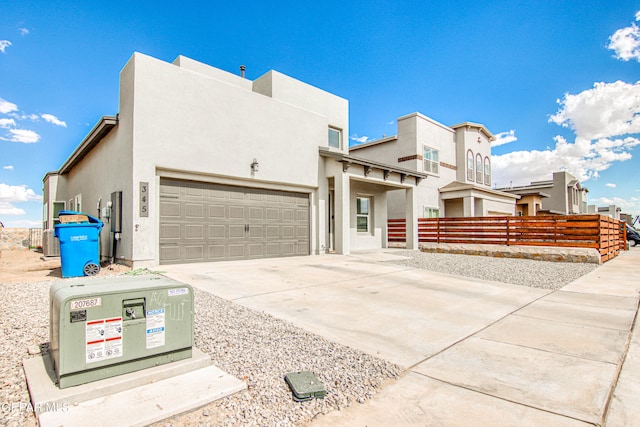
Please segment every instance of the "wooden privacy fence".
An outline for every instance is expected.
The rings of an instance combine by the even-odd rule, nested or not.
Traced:
[[[420,242],[513,245],[565,247],[594,248],[600,252],[601,260],[604,262],[618,255],[620,251],[626,248],[626,228],[624,222],[602,215],[595,214],[591,215],[543,216],[521,216],[442,218],[418,218],[418,233]],[[388,242],[406,242],[406,224],[404,219],[393,219],[388,221]]]

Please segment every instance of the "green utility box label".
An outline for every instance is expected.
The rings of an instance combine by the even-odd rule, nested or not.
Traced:
[[[165,311],[164,307],[159,309],[151,310],[146,311],[146,348],[149,349],[164,346],[165,344]]]
[[[177,289],[172,289],[168,290],[168,296],[171,297],[175,296],[188,295],[189,292],[187,288],[179,288]]]
[[[122,326],[122,317],[117,317],[90,321],[86,323],[86,363],[93,363],[112,358],[122,357],[123,353]]]

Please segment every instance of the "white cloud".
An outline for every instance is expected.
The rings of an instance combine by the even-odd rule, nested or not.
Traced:
[[[604,185],[607,187],[612,188],[616,188],[617,186],[616,184],[612,183],[608,183]]]
[[[610,205],[615,205],[621,208],[623,213],[630,213],[633,215],[637,215],[640,210],[640,197],[632,197],[624,199],[619,197],[614,197],[610,198],[606,197],[597,198],[589,199],[589,204],[594,204],[602,207]]]
[[[13,186],[8,184],[0,183],[0,214],[5,215],[24,215],[25,211],[24,210],[14,206],[13,203],[20,202],[41,202],[41,196],[36,194],[33,190],[24,185]]]
[[[502,132],[495,135],[496,140],[491,143],[492,147],[496,147],[502,145],[517,141],[517,137],[515,135],[515,130],[511,130],[503,132]]]
[[[359,143],[365,143],[369,141],[371,139],[367,136],[363,136],[359,137],[357,136],[359,135],[355,134],[351,136],[350,139]]]
[[[628,61],[632,59],[637,59],[640,63],[640,28],[633,22],[631,26],[622,28],[616,31],[613,35],[609,37],[609,44],[607,47],[615,52],[614,57],[623,61]],[[635,16],[636,21],[640,21],[640,10]]]
[[[66,122],[59,120],[56,116],[49,114],[42,114],[41,116],[44,120],[57,126],[67,127],[67,126]]]
[[[23,143],[27,144],[34,143],[38,142],[40,139],[40,135],[34,131],[23,129],[9,129],[11,136],[10,138],[4,138],[0,137],[2,139],[6,141]]]
[[[15,120],[13,119],[0,118],[0,128],[5,128],[5,129],[16,126]]]
[[[17,111],[18,109],[17,105],[5,100],[1,98],[0,99],[0,113],[7,114],[14,111]]]
[[[5,53],[6,53],[6,48],[12,45],[12,44],[10,41],[6,40],[0,40],[0,52]]]
[[[29,34],[30,33],[28,29],[23,27],[21,28],[19,28],[18,31],[19,31],[21,36],[25,36]]]
[[[27,212],[23,210],[14,206],[10,203],[0,201],[0,215],[10,215],[14,216],[23,215]]]
[[[555,136],[555,147],[543,150],[519,151],[492,156],[492,167],[493,181],[500,187],[505,187],[511,182],[515,185],[521,185],[528,184],[532,181],[550,179],[552,172],[564,170],[575,176],[581,181],[599,178],[599,173],[609,168],[614,162],[628,160],[632,157],[629,151],[634,147],[640,145],[640,139],[631,137],[620,139],[602,139],[591,141],[578,138],[574,143],[567,142],[562,136]]]
[[[10,171],[14,170],[14,166],[12,165],[7,165],[2,167],[4,168],[2,169],[7,170],[12,170]]]
[[[549,121],[573,130],[577,138],[590,140],[600,138],[630,134],[640,133],[640,82],[633,84],[618,81],[613,83],[595,83],[593,89],[589,89],[575,95],[566,94],[562,100],[558,100],[560,107],[559,111],[550,117]]]

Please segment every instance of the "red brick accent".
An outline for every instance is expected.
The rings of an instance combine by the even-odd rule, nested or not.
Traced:
[[[418,154],[417,154],[415,155],[414,155],[398,158],[397,162],[401,162],[413,160],[423,160],[423,156]]]
[[[453,165],[443,162],[438,163],[443,167],[448,168],[453,170],[457,170],[457,167],[454,165]]]

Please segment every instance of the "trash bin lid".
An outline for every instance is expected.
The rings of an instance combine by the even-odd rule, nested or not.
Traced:
[[[69,225],[72,226],[76,223],[83,224],[85,225],[90,224],[100,229],[104,226],[104,222],[97,218],[85,213],[81,212],[74,211],[68,210],[63,210],[58,213],[61,224],[56,224],[54,228],[62,225],[63,226]],[[63,218],[71,216],[68,220]]]

